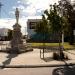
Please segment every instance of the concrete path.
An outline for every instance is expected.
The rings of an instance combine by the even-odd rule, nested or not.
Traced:
[[[23,66],[28,65],[28,66],[31,65],[35,65],[33,66],[40,65],[56,65],[65,64],[65,63],[60,61],[56,61],[52,59],[51,60],[52,54],[52,52],[48,53],[45,53],[45,60],[40,59],[40,50],[38,49],[34,49],[33,51],[17,55],[13,54],[0,53],[0,65],[14,65],[12,66],[17,65],[17,66],[21,65],[25,65]],[[75,66],[74,69],[71,69],[67,67],[63,69],[64,73],[65,74],[62,74],[61,69],[61,67],[57,68],[58,67],[40,67],[42,68],[38,67],[39,68],[1,68],[0,70],[0,74],[2,75],[75,75]],[[74,51],[69,51],[65,53],[70,57],[68,58],[72,59],[65,62],[67,63],[75,63],[75,51],[73,50]]]
[[[64,64],[64,62],[58,61],[52,59],[52,52],[48,53],[45,53],[45,60],[40,59],[40,50],[38,49],[34,49],[33,51],[21,54],[18,55],[12,54],[0,53],[0,65],[49,65],[56,64],[54,65],[59,64]],[[69,51],[65,53],[70,57],[68,58],[72,59],[65,62],[69,63],[75,63],[75,54],[74,56],[75,51],[73,50],[74,51]],[[73,53],[73,54],[72,55],[72,53]]]
[[[20,68],[15,69],[17,68],[13,69],[6,69],[6,68],[2,70],[1,68],[0,73],[2,75],[54,75],[52,74],[53,70],[54,69],[56,68],[49,68],[45,67],[47,68],[24,68],[18,69]]]
[[[70,68],[66,66],[67,67],[49,67],[35,68],[13,68],[15,69],[11,68],[7,69],[8,68],[0,69],[0,74],[3,75],[75,75],[75,66],[74,68]],[[73,67],[73,66],[72,65],[72,67]]]

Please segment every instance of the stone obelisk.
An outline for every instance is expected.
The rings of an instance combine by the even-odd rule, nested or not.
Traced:
[[[17,7],[15,12],[16,22],[14,26],[13,24],[13,34],[12,35],[13,37],[11,41],[11,51],[14,52],[19,52],[20,48],[19,50],[19,46],[23,44],[22,38],[21,27],[18,22],[19,20],[19,11]]]

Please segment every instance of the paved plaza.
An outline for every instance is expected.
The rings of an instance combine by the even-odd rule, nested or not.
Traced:
[[[0,65],[51,65],[55,64],[53,65],[62,64],[66,64],[62,61],[57,61],[52,59],[52,53],[53,52],[45,53],[45,59],[43,60],[44,59],[40,59],[40,49],[33,49],[33,51],[28,52],[20,54],[9,54],[5,53],[1,52],[3,53],[0,52]],[[73,50],[69,50],[71,51],[65,52],[68,56],[70,60],[67,60],[66,63],[73,63],[74,65],[75,61],[75,51]]]
[[[12,66],[17,65],[17,66],[21,65],[25,65],[23,66],[27,65],[30,66],[31,65],[35,66],[38,65],[36,66],[43,65],[47,65],[45,66],[50,65],[55,65],[66,64],[62,61],[63,62],[59,61],[56,61],[52,59],[51,60],[52,54],[52,53],[53,52],[45,53],[45,60],[41,59],[40,58],[40,49],[33,49],[33,51],[24,53],[18,55],[14,54],[0,53],[0,65],[14,65]],[[0,74],[3,75],[39,75],[37,74],[42,75],[75,75],[75,73],[72,72],[74,71],[66,70],[67,71],[64,70],[62,71],[65,71],[64,74],[61,74],[61,68],[63,67],[59,66],[59,67],[45,67],[31,68],[1,68],[0,70]],[[75,54],[74,56],[75,51],[73,50],[71,51],[66,52],[68,55],[70,59],[71,60],[65,61],[68,63],[75,63]],[[64,66],[63,68],[65,69]],[[59,69],[60,68],[60,71]]]

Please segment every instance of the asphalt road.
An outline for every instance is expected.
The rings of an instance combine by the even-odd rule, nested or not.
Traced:
[[[75,75],[75,66],[66,66],[64,67],[45,67],[31,68],[0,68],[0,75]]]
[[[54,67],[44,67],[46,68],[42,67],[44,68],[16,68],[10,69],[12,68],[8,69],[10,68],[6,69],[8,68],[0,69],[0,75],[57,75],[57,74],[53,74],[53,71],[58,68]],[[58,74],[58,75],[59,75],[60,74]],[[61,75],[62,75],[62,74],[61,73]]]

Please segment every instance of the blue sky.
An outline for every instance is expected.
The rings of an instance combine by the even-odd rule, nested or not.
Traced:
[[[1,9],[1,18],[7,18],[11,17],[9,13],[12,9],[12,7],[16,5],[17,4],[17,0],[0,0],[3,5]]]
[[[22,28],[22,32],[23,32],[25,27],[27,27],[27,23],[26,25],[27,19],[32,18],[41,18],[41,14],[42,15],[44,10],[49,8],[49,5],[55,3],[59,2],[57,1],[59,0],[0,0],[0,1],[3,5],[1,9],[1,13],[0,14],[1,14],[0,19],[0,28],[5,28],[3,27],[12,29],[13,24],[15,24],[15,17],[14,12],[15,14],[15,8],[18,7],[20,12],[20,18],[19,23],[21,24]]]
[[[20,15],[21,17],[28,17],[28,16],[40,16],[43,13],[43,9],[41,8],[41,5],[39,9],[38,4],[36,4],[36,3],[38,0],[33,0],[33,1],[30,1],[30,0],[28,1],[27,0],[0,0],[1,3],[3,4],[2,8],[1,8],[1,18],[14,18],[14,12],[15,12],[15,9],[17,6],[21,12],[21,14]],[[30,6],[30,9],[29,9],[29,6]],[[25,10],[26,7],[26,10]],[[36,4],[36,6],[35,5]],[[34,3],[35,3],[35,4]],[[43,6],[44,7],[44,6]],[[41,10],[40,9],[41,9]],[[31,11],[32,10],[32,11]]]

